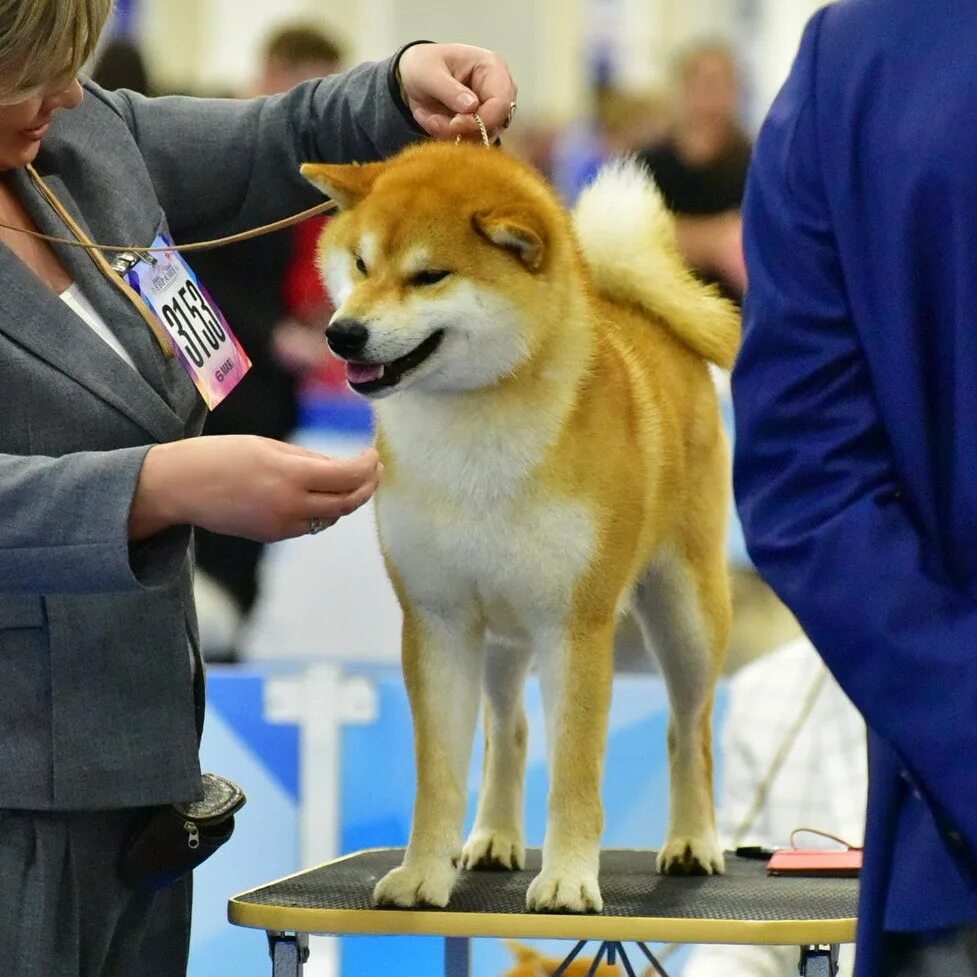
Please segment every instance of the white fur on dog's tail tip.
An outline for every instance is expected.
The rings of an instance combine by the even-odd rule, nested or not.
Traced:
[[[648,169],[633,156],[604,165],[592,184],[583,191],[574,210],[574,221],[581,248],[599,291],[610,298],[635,303],[663,322],[679,340],[708,360],[726,368],[731,366],[739,345],[740,327],[738,310],[712,287],[701,283],[686,266],[678,250],[673,219]]]
[[[659,243],[674,243],[675,236],[673,219],[650,171],[637,157],[629,156],[608,162],[599,171],[594,179],[582,192],[574,210],[574,222],[582,242],[586,240],[599,247],[604,236],[613,235],[617,240],[648,241],[649,236]]]

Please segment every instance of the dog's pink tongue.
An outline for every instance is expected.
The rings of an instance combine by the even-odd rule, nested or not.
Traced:
[[[382,365],[347,362],[346,366],[347,370],[347,378],[349,383],[363,383],[373,381],[379,378],[383,374],[383,369]]]

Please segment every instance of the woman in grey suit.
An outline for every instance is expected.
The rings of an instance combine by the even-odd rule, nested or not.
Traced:
[[[493,133],[503,128],[516,92],[505,65],[491,52],[459,45],[414,44],[387,61],[301,86],[282,96],[247,102],[110,94],[77,77],[108,15],[110,0],[0,0],[0,524],[0,973],[7,977],[169,977],[185,973],[189,927],[190,877],[156,893],[126,887],[117,874],[120,853],[152,808],[197,798],[202,788],[196,750],[202,714],[202,678],[191,593],[192,526],[268,541],[319,531],[369,499],[380,475],[374,451],[346,462],[256,437],[198,437],[206,407],[179,358],[165,355],[144,315],[108,266],[84,250],[45,242],[22,231],[147,247],[162,234],[183,242],[229,234],[288,215],[319,201],[297,172],[300,162],[379,159],[424,134],[445,137],[475,129],[464,113],[477,111]]]

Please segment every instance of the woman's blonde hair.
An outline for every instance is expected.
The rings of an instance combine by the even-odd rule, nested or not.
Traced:
[[[74,78],[93,52],[100,34],[110,14],[113,0],[0,0],[0,100],[8,102],[16,99],[29,97],[54,82],[68,81]]]

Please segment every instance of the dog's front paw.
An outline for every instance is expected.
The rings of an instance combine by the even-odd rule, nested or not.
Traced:
[[[669,875],[706,875],[721,874],[726,870],[723,852],[714,833],[703,836],[680,836],[669,838],[659,853],[657,859],[657,868],[659,873]]]
[[[374,890],[373,897],[376,905],[408,908],[425,905],[443,908],[447,905],[457,876],[457,871],[450,861],[432,860],[403,865],[391,871],[378,882]]]
[[[461,861],[462,867],[469,870],[478,869],[500,869],[519,870],[525,867],[525,846],[521,832],[514,830],[483,828],[475,828],[463,848]]]
[[[558,868],[543,870],[531,883],[527,893],[527,907],[530,911],[547,912],[597,913],[602,911],[603,904],[596,873],[585,869],[563,869]]]

